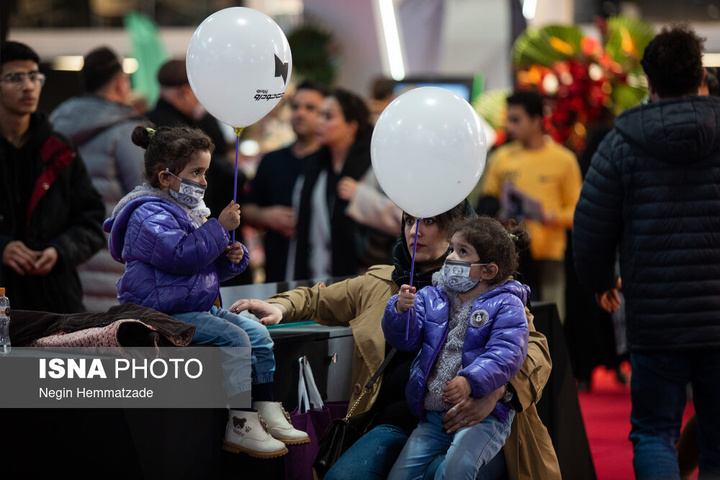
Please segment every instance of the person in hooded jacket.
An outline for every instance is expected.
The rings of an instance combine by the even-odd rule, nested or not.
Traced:
[[[401,285],[411,283],[418,288],[431,285],[433,274],[439,271],[448,252],[449,236],[453,223],[465,217],[477,217],[469,202],[464,201],[448,211],[416,223],[413,217],[404,214],[400,235],[392,249],[393,265],[375,265],[362,275],[328,285],[321,282],[311,287],[302,287],[275,295],[264,301],[257,299],[239,299],[229,310],[236,312],[251,310],[267,325],[308,320],[331,326],[348,326],[352,329],[354,344],[352,379],[349,406],[357,404],[353,414],[360,415],[372,411],[371,429],[346,451],[325,475],[325,480],[385,479],[418,420],[410,411],[405,395],[411,364],[417,353],[396,351],[370,392],[363,388],[378,369],[391,350],[382,331],[381,322],[388,299],[399,291]],[[475,425],[492,412],[499,400],[507,402],[516,412],[511,433],[502,450],[489,464],[481,468],[477,478],[489,479],[528,480],[535,478],[557,480],[561,477],[558,462],[549,434],[538,415],[536,407],[552,368],[546,337],[534,329],[532,313],[525,309],[529,330],[528,356],[519,373],[509,382],[482,398],[470,398],[458,404],[442,418],[449,433],[467,425]],[[412,263],[414,244],[417,243],[414,269]]]
[[[679,437],[686,400],[686,385],[691,382],[698,421],[700,448],[700,478],[720,478],[720,381],[720,188],[720,99],[697,95],[704,73],[702,64],[703,42],[689,27],[664,28],[646,47],[641,62],[649,83],[650,102],[622,113],[615,121],[615,128],[604,138],[591,162],[575,212],[573,237],[575,266],[580,280],[599,295],[615,288],[615,260],[618,249],[625,305],[627,337],[632,369],[631,390],[632,409],[630,438],[634,449],[634,471],[637,479],[680,479],[675,445]]]
[[[131,132],[143,119],[127,103],[130,92],[130,78],[122,69],[121,59],[107,47],[99,47],[86,54],[81,72],[84,95],[68,99],[57,107],[49,117],[56,130],[71,138],[86,164],[94,186],[104,199],[107,217],[121,198],[142,183],[143,159],[143,150],[131,142]],[[115,283],[124,271],[123,265],[113,260],[107,249],[103,249],[77,268],[83,288],[83,301],[88,311],[103,312],[118,303]]]
[[[225,347],[224,385],[230,399],[230,410],[222,448],[233,453],[243,452],[258,458],[273,458],[288,453],[285,444],[309,443],[307,434],[293,428],[280,402],[274,402],[272,390],[275,367],[272,341],[266,327],[249,318],[233,314],[219,307],[220,281],[238,274],[248,267],[249,255],[245,245],[231,241],[230,232],[240,226],[240,207],[232,201],[214,218],[207,219],[210,213],[203,200],[213,145],[209,137],[202,130],[185,127],[160,127],[156,130],[150,126],[136,126],[132,136],[133,142],[145,149],[145,176],[148,182],[139,186],[122,199],[104,225],[105,231],[110,233],[109,246],[113,258],[126,265],[126,271],[117,283],[120,304],[131,303],[157,310],[195,326],[194,343]],[[254,410],[243,407],[243,394],[251,389]],[[251,348],[250,359],[242,356],[247,347]]]
[[[510,433],[515,411],[504,402],[498,401],[489,415],[471,427],[466,419],[462,428],[451,434],[445,432],[443,417],[459,403],[470,398],[484,398],[505,385],[518,373],[526,358],[529,334],[524,312],[530,288],[511,278],[519,265],[519,251],[529,246],[529,235],[525,229],[511,221],[507,228],[491,217],[483,216],[476,219],[468,219],[454,226],[449,252],[441,271],[433,275],[433,285],[421,289],[405,284],[400,287],[400,292],[388,301],[382,321],[383,331],[388,343],[402,351],[420,351],[413,362],[406,390],[406,398],[411,411],[420,421],[409,437],[389,475],[389,479],[419,478],[424,475],[437,456],[446,455],[434,477],[475,479],[479,469],[490,462],[500,451]]]

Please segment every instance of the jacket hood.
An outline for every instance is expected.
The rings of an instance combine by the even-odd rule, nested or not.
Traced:
[[[124,244],[125,234],[130,218],[137,207],[149,202],[160,202],[171,205],[167,207],[176,211],[176,215],[187,214],[198,226],[203,224],[210,212],[203,203],[198,207],[191,210],[175,202],[169,194],[146,183],[137,187],[120,200],[114,209],[111,217],[105,220],[103,227],[104,231],[110,233],[109,250],[115,260],[120,261]]]
[[[96,96],[83,96],[72,98],[64,102],[52,112],[50,119],[56,129],[70,136],[82,131],[98,127],[100,125],[106,125],[137,117],[139,116],[131,107]]]
[[[621,114],[615,121],[616,130],[630,143],[648,152],[650,156],[664,161],[685,163],[704,158],[720,146],[720,98],[705,96],[691,96],[677,99],[665,100],[636,107]]]

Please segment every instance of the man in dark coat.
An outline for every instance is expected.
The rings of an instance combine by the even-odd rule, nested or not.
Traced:
[[[690,381],[699,424],[700,478],[720,478],[720,289],[720,99],[696,95],[704,74],[702,62],[703,41],[685,26],[663,30],[645,49],[642,63],[649,85],[651,102],[623,113],[616,119],[615,129],[606,136],[593,158],[576,208],[573,235],[577,276],[598,294],[614,288],[614,264],[618,248],[632,369],[632,428],[630,436],[634,446],[634,466],[637,479],[679,478],[675,444],[679,436],[686,399],[686,385]]]
[[[0,272],[0,286],[4,286],[14,308],[25,310],[39,310],[61,313],[83,312],[82,290],[75,267],[100,249],[106,241],[101,227],[105,211],[101,197],[93,188],[85,166],[72,145],[65,138],[54,132],[45,114],[36,111],[45,76],[38,69],[39,58],[31,48],[16,42],[3,42],[0,54],[0,251],[3,257]]]

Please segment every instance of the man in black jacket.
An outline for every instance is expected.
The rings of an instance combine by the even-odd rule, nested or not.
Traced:
[[[575,212],[573,236],[575,265],[579,278],[599,294],[613,289],[616,252],[619,247],[628,337],[632,368],[632,428],[630,436],[634,446],[634,466],[637,479],[679,478],[675,444],[679,436],[686,399],[686,385],[690,381],[699,424],[700,478],[720,478],[720,272],[720,99],[696,95],[704,74],[702,59],[703,40],[687,27],[664,29],[645,49],[642,64],[648,79],[651,102],[621,114],[593,157]]]
[[[94,190],[85,167],[73,146],[63,137],[54,132],[45,114],[37,112],[38,101],[45,78],[38,68],[39,58],[31,48],[16,42],[3,42],[0,54],[0,250],[2,257],[0,272],[0,286],[4,286],[14,309],[39,310],[61,313],[84,312],[81,287],[75,267],[101,248],[105,241],[102,229],[104,206],[99,194]]]

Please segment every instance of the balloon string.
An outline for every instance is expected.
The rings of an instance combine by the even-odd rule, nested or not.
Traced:
[[[413,252],[411,264],[410,281],[410,287],[412,287],[413,283],[415,263],[416,250],[420,219],[421,218],[416,218],[416,229],[415,238],[413,246]],[[413,307],[407,311],[406,325],[405,340],[407,340],[409,335],[409,325],[411,317],[414,313],[414,307]]]
[[[233,197],[233,202],[237,205],[237,193],[238,175],[239,161],[238,163],[239,155],[239,150],[240,136],[242,131],[244,127],[233,127],[236,135],[236,141],[235,164],[234,180]],[[232,243],[235,244],[236,233],[234,229],[232,232]]]

